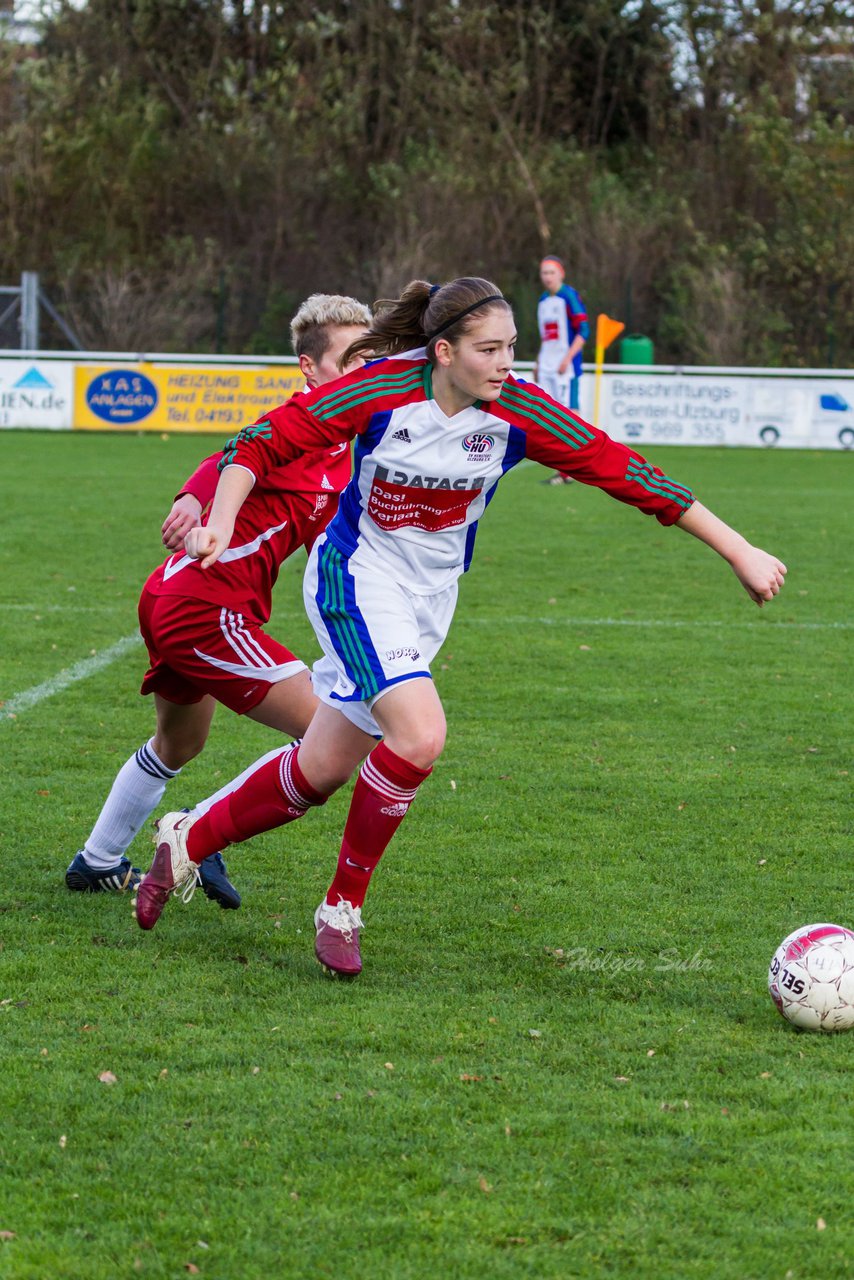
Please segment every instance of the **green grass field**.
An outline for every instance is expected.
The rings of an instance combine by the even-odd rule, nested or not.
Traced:
[[[504,1278],[840,1278],[853,1276],[851,1136],[853,1035],[800,1035],[778,1018],[765,991],[768,960],[783,934],[814,919],[851,924],[852,545],[854,457],[848,454],[659,449],[650,456],[722,516],[790,565],[784,595],[760,612],[706,547],[584,487],[548,488],[534,465],[511,474],[486,516],[451,636],[434,670],[450,721],[448,748],[374,879],[365,909],[364,974],[355,985],[329,982],[314,962],[312,915],[333,870],[348,793],[296,825],[229,852],[244,909],[226,914],[201,897],[170,904],[154,934],[137,930],[128,897],[70,895],[64,869],[87,834],[117,769],[153,730],[153,708],[137,695],[144,649],[132,641],[140,583],[161,557],[158,528],[178,483],[213,442],[209,439],[4,433],[2,576],[0,999],[4,1069],[0,1075],[0,1277],[111,1280],[126,1277]],[[271,732],[219,710],[207,750],[169,788],[167,808],[193,803],[276,743]],[[309,660],[317,651],[301,609],[299,562],[282,572],[272,629]],[[132,852],[147,867],[152,845],[141,835]]]

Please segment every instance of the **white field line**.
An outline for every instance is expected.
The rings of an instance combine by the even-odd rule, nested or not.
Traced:
[[[38,685],[12,696],[0,710],[0,721],[14,719],[23,711],[29,710],[44,700],[61,692],[76,682],[86,679],[107,667],[132,648],[142,643],[138,631],[124,637],[108,648],[65,669]]]
[[[478,625],[523,627],[528,626],[560,626],[580,628],[593,627],[618,627],[688,629],[761,629],[771,632],[854,630],[854,621],[804,622],[739,621],[658,619],[614,618],[534,617],[526,616],[481,617],[461,616],[455,620],[455,626]]]
[[[854,630],[854,621],[814,622],[796,622],[748,621],[726,622],[718,620],[694,620],[611,618],[546,618],[526,616],[497,619],[463,617],[457,620],[464,623],[496,625],[502,622],[512,625],[620,626],[646,628],[765,628],[792,630]],[[68,611],[102,613],[125,611],[125,605],[80,607],[73,605],[29,605],[0,603],[0,610],[18,610],[42,614]]]
[[[680,629],[764,629],[769,632],[854,630],[854,622],[773,623],[769,622],[724,622],[717,620],[578,618],[550,618],[526,616],[483,618],[461,617],[456,620],[456,626],[475,625],[526,627],[534,626],[551,627],[558,626],[582,629],[590,627],[620,627]],[[141,642],[140,634],[134,633],[122,638],[108,649],[81,661],[34,687],[12,696],[0,710],[0,722],[13,720],[20,714],[75,683],[99,672]]]
[[[63,604],[29,604],[0,602],[0,611],[20,611],[37,614],[65,612],[86,612],[101,613],[116,612],[127,607],[121,604],[90,606],[81,606],[73,603]]]

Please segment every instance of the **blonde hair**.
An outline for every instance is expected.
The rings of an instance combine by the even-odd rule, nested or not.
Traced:
[[[342,295],[329,295],[317,293],[310,296],[301,305],[291,321],[290,328],[291,340],[296,356],[307,355],[317,363],[331,346],[329,328],[339,326],[354,326],[369,327],[372,320],[370,309],[366,305],[351,297]]]
[[[395,355],[415,347],[426,346],[428,359],[432,359],[435,349],[435,340],[440,335],[452,343],[464,334],[479,317],[497,308],[512,310],[498,287],[486,279],[475,277],[462,277],[440,286],[421,280],[410,281],[398,300],[380,299],[375,304],[375,314],[368,332],[364,337],[355,340],[341,357],[342,368],[355,356],[369,353],[376,356]]]

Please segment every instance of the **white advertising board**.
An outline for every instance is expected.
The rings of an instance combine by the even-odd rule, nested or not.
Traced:
[[[813,378],[780,375],[746,376],[729,371],[725,374],[629,370],[603,373],[599,424],[615,439],[640,447],[651,444],[704,445],[831,449],[854,450],[854,380],[849,376]],[[593,415],[594,377],[586,374],[582,380],[582,415]]]
[[[0,359],[0,428],[24,428],[69,429],[72,424],[73,384],[73,362]]]
[[[657,444],[703,445],[854,450],[854,370],[787,371],[608,365],[602,377],[599,425],[616,439],[639,448]],[[231,379],[250,380],[254,369],[259,379],[281,378],[283,365],[299,377],[293,357],[266,358],[95,353],[75,358],[62,353],[16,353],[0,351],[0,428],[99,429],[230,431],[252,420],[264,407],[241,399],[238,411],[212,413],[204,405],[188,425],[188,411],[165,417],[153,412],[128,424],[93,418],[83,393],[104,369],[127,370],[129,362],[144,365],[155,387],[184,373],[198,383],[200,366],[242,366],[230,372]],[[581,383],[581,416],[593,422],[595,381],[594,368],[586,364]],[[532,364],[521,361],[516,367],[519,377],[531,378]],[[278,395],[285,399],[290,392],[282,381]]]

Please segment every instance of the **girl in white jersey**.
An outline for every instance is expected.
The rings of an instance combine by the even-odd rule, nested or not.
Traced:
[[[458,577],[470,565],[477,524],[502,474],[525,457],[566,470],[669,524],[677,523],[725,557],[752,599],[760,606],[779,592],[787,569],[776,558],[748,543],[643,457],[588,424],[540,390],[511,377],[516,332],[511,308],[495,285],[479,278],[462,278],[440,287],[416,280],[393,302],[379,303],[371,330],[343,358],[368,351],[390,357],[281,408],[226,446],[219,485],[207,526],[190,532],[185,549],[212,565],[229,543],[236,513],[258,476],[309,449],[346,436],[356,437],[354,476],[341,498],[338,514],[312,552],[305,578],[304,599],[324,654],[314,667],[314,688],[321,702],[302,743],[248,769],[204,815],[172,813],[160,820],[155,858],[138,891],[136,914],[141,928],[153,928],[171,891],[192,891],[198,863],[212,851],[298,818],[341,786],[361,763],[344,831],[335,877],[315,916],[317,957],[329,972],[351,977],[360,972],[361,909],[371,874],[445,744],[445,716],[429,670],[454,615]]]

